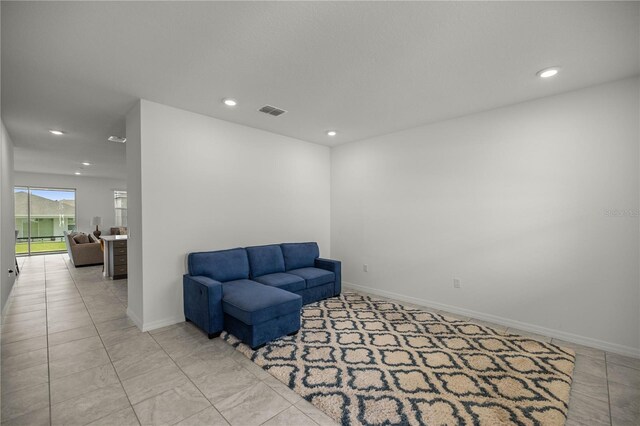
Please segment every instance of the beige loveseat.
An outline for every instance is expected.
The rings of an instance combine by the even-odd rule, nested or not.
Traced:
[[[68,253],[72,263],[76,266],[96,265],[103,264],[103,253],[100,242],[99,242],[92,233],[86,234],[91,242],[80,244],[73,238],[79,233],[73,232],[68,234],[65,230],[64,235]]]

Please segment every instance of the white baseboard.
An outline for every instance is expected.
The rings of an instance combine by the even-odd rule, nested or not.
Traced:
[[[184,316],[180,316],[172,318],[168,318],[150,322],[144,322],[135,314],[127,307],[127,315],[142,332],[146,332],[178,323],[186,321],[185,320]]]
[[[170,318],[144,323],[143,328],[142,326],[142,331],[145,332],[157,329],[171,325],[179,323],[186,321],[183,315],[178,317]]]
[[[380,289],[372,288],[342,281],[344,288],[385,297],[448,312],[498,324],[505,326],[535,333],[554,338],[622,355],[640,358],[640,349],[622,345],[562,331],[539,326],[532,324],[458,307],[400,294]]]
[[[127,315],[134,323],[138,328],[142,330],[143,326],[143,324],[141,319],[137,317],[129,307],[127,307],[127,312],[126,310]]]

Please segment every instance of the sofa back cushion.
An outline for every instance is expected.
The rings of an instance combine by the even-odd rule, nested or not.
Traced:
[[[285,265],[282,251],[279,245],[268,245],[264,246],[246,247],[249,261],[251,277],[258,277],[269,274],[281,272],[285,272]]]
[[[284,243],[280,245],[281,247],[284,258],[286,270],[290,270],[314,266],[315,259],[319,257],[319,249],[317,243],[313,242],[308,242],[306,243]]]
[[[73,237],[74,241],[78,244],[86,244],[91,242],[86,234],[82,233],[79,233]]]
[[[190,253],[188,257],[188,262],[189,274],[193,276],[205,276],[218,281],[223,282],[249,278],[249,264],[246,250],[242,248],[205,252]]]

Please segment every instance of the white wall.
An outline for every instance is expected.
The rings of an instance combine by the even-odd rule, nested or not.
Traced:
[[[331,220],[332,256],[343,261],[343,280],[365,289],[623,353],[640,355],[639,206],[639,80],[634,78],[343,145],[332,149]],[[626,210],[621,217],[607,216],[606,210]],[[453,289],[453,278],[461,278],[462,288]],[[363,272],[363,264],[368,264],[369,272]]]
[[[126,180],[99,178],[84,176],[73,176],[33,173],[15,171],[15,186],[26,186],[76,189],[76,222],[78,231],[90,232],[96,229],[91,226],[91,221],[94,216],[100,216],[103,220],[99,230],[108,235],[110,227],[115,226],[114,189],[126,190]]]
[[[4,124],[0,122],[0,309],[4,313],[6,303],[12,290],[15,278],[15,273],[8,274],[8,269],[15,270],[15,234],[13,180],[13,169],[14,165],[13,154],[13,144],[5,128]]]
[[[127,248],[128,280],[128,305],[127,314],[136,324],[139,328],[143,329],[143,272],[142,263],[143,259],[142,232],[142,214],[141,159],[141,104],[139,101],[128,113],[126,119],[126,134],[127,140],[126,145],[127,191],[127,207],[128,237]],[[162,227],[158,232],[168,235],[166,227]],[[168,312],[169,316],[173,315],[173,306]],[[155,232],[151,228],[149,232]]]
[[[143,330],[150,329],[184,320],[182,302],[182,275],[185,271],[185,256],[190,252],[290,241],[318,241],[322,255],[329,256],[330,231],[330,148],[142,100],[141,105],[140,169],[141,205],[141,220],[130,220],[131,239],[141,238],[142,261],[138,264],[129,262],[129,286],[143,285],[143,310],[132,314],[141,318]],[[134,179],[136,164],[128,163],[128,177]],[[135,109],[130,114],[127,131],[137,132],[132,126]],[[142,268],[142,283],[131,279],[139,273],[135,268]],[[136,148],[127,141],[127,155]],[[135,214],[130,204],[129,214]]]

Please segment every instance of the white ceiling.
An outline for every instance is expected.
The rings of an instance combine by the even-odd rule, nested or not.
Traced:
[[[346,3],[324,2],[2,2],[2,117],[15,143],[16,170],[72,174],[83,160],[95,163],[83,173],[93,176],[124,177],[124,146],[106,142],[109,134],[124,134],[124,116],[138,97],[316,143],[331,145],[357,140],[426,123],[537,98],[640,74],[640,2],[354,2]],[[537,70],[554,65],[562,66],[561,74],[545,81],[534,76]],[[267,103],[290,111],[278,119],[255,111]],[[235,97],[240,104],[232,110],[220,103],[223,97]],[[59,127],[68,133],[62,137],[53,137],[46,130]],[[324,131],[337,128],[339,136],[329,139]]]

